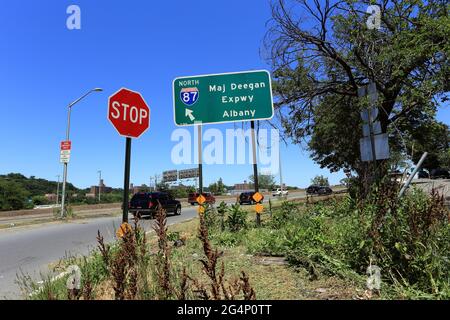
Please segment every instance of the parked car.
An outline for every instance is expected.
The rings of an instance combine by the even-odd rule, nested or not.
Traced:
[[[319,189],[320,189],[320,186],[316,185],[313,185],[309,186],[306,190],[306,194],[312,195],[313,194],[317,194]]]
[[[250,192],[242,192],[239,197],[239,204],[241,205],[245,203],[250,204],[254,204],[257,202],[253,199],[253,195],[256,193],[252,191]],[[262,203],[264,198],[264,195],[263,198],[257,203]]]
[[[196,192],[197,193],[189,193],[188,198],[188,202],[192,205],[198,204],[197,199],[198,198],[200,194]],[[215,202],[215,197],[209,192],[205,192],[201,194],[205,197],[206,200],[205,203],[210,204],[214,204]]]
[[[318,189],[318,195],[329,195],[333,193],[332,189],[330,187],[322,186]]]
[[[281,188],[279,188],[277,189],[272,191],[272,195],[275,196],[287,196],[288,194],[288,190],[281,190]]]
[[[420,179],[426,179],[430,178],[430,174],[429,174],[428,170],[424,169],[422,169],[418,172],[417,177]]]
[[[449,170],[442,168],[435,168],[430,171],[430,178],[433,179],[450,179],[450,174]]]
[[[180,201],[176,200],[170,195],[166,193],[162,192],[140,192],[135,194],[134,194],[132,198],[129,203],[129,212],[133,214],[136,217],[149,216],[153,217],[157,211],[160,205],[167,212],[172,212],[176,215],[181,215],[181,205]]]
[[[306,193],[309,195],[317,194],[318,195],[327,195],[332,194],[333,190],[329,187],[325,186],[311,185],[306,189]]]

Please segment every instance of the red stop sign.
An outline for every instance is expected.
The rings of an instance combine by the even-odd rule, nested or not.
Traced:
[[[133,138],[137,138],[149,128],[150,118],[150,109],[140,93],[129,90],[130,89],[122,88],[121,89],[109,97],[108,104],[108,118],[120,135]]]

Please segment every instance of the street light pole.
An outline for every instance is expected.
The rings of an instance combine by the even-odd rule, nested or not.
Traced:
[[[102,183],[101,174],[101,170],[98,170],[99,176],[99,191],[98,200],[100,204],[101,198],[101,191]]]
[[[281,198],[283,195],[283,185],[282,172],[281,155],[281,150],[279,150],[279,168],[280,182]]]
[[[99,92],[104,91],[100,88],[96,88],[89,91],[85,94],[79,98],[68,105],[68,116],[66,134],[66,141],[69,141],[70,129],[70,123],[71,109],[74,105],[80,101],[88,95],[93,92]],[[62,219],[65,215],[65,199],[66,191],[67,173],[67,169],[68,163],[64,161],[63,182],[62,190],[61,209],[61,217]]]
[[[57,189],[56,202],[56,206],[58,206],[59,200],[59,189],[60,179],[60,175],[57,175],[58,180],[57,181]]]

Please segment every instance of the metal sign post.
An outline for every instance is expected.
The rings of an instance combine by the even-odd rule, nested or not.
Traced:
[[[428,154],[427,152],[424,152],[418,163],[408,179],[405,183],[401,189],[399,193],[398,198],[401,198],[409,186],[416,174],[420,169],[424,161]]]
[[[200,123],[197,127],[198,127],[198,162],[199,168],[198,166],[199,176],[199,193],[202,194],[203,192],[203,181],[202,162],[202,127]]]
[[[259,192],[259,188],[258,173],[257,164],[256,147],[255,128],[254,121],[251,121],[251,127],[252,145],[253,161],[253,165],[254,185],[255,193]],[[259,226],[261,224],[260,215],[257,211],[256,218],[256,224]]]
[[[63,176],[62,193],[61,206],[61,210],[60,215],[62,219],[63,217],[64,219],[66,207],[65,209],[66,195],[66,190],[68,163],[70,159],[71,146],[71,142],[69,139],[70,125],[70,121],[71,107],[69,107],[68,112],[68,123],[66,131],[66,140],[62,142],[61,143],[61,149],[60,160],[64,165]]]
[[[125,160],[124,184],[123,210],[123,213],[122,222],[128,222],[128,203],[129,199],[130,179],[130,171],[131,149],[131,138],[127,137],[126,139]]]

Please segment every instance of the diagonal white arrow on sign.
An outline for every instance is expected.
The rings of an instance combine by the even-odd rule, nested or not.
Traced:
[[[188,109],[186,108],[185,116],[190,118],[191,121],[194,121],[195,119],[195,117],[193,115],[193,110]]]

